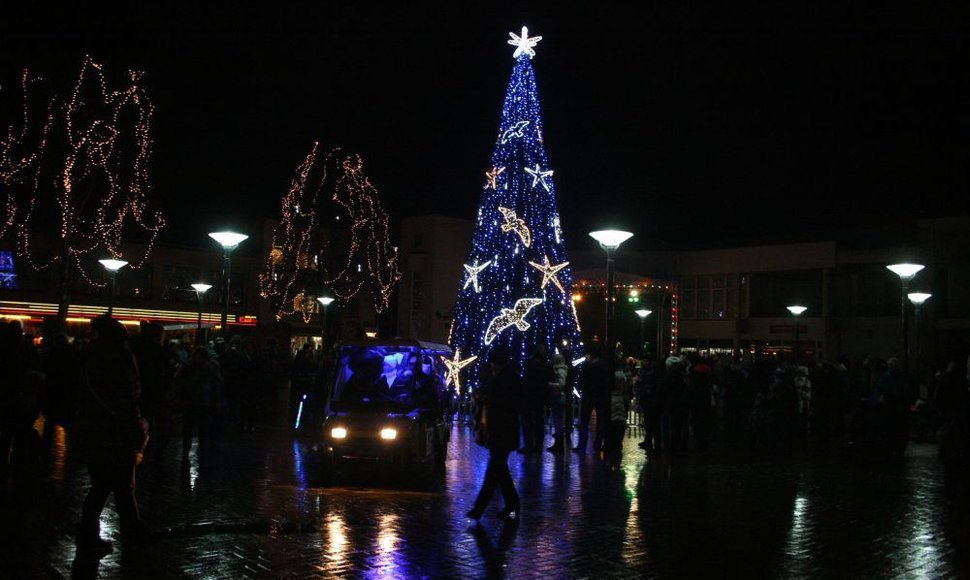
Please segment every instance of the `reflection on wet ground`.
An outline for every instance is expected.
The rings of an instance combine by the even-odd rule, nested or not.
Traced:
[[[74,567],[73,529],[88,480],[82,467],[72,462],[64,431],[55,432],[49,463],[10,480],[5,488],[2,525],[5,548],[0,556],[0,576],[123,575],[127,577],[444,577],[621,577],[666,576],[808,577],[861,576],[870,577],[961,576],[953,529],[943,508],[941,471],[932,445],[911,445],[903,464],[886,465],[840,445],[807,448],[783,463],[719,450],[706,458],[648,459],[627,437],[621,470],[611,473],[593,455],[511,455],[510,467],[524,502],[520,524],[502,524],[495,516],[499,498],[477,528],[460,517],[468,510],[484,472],[486,452],[474,444],[467,427],[454,427],[447,461],[428,489],[417,488],[393,470],[376,477],[366,472],[349,473],[334,488],[319,487],[319,464],[311,441],[295,441],[284,433],[226,433],[212,457],[200,463],[195,451],[183,462],[173,445],[160,461],[148,462],[141,468],[138,495],[146,522],[159,531],[160,541],[146,548],[125,550],[123,542],[93,570]],[[117,517],[109,507],[103,518],[103,535],[117,537]]]

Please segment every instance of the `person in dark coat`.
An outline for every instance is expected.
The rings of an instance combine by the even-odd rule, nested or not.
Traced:
[[[197,428],[198,434],[197,454],[201,458],[214,448],[213,426],[218,402],[218,395],[221,378],[219,366],[211,360],[206,347],[196,347],[192,354],[191,362],[181,370],[179,377],[181,385],[182,420],[183,439],[182,454],[183,460],[189,456],[194,435]]]
[[[43,411],[45,418],[43,433],[43,440],[46,448],[49,448],[53,440],[55,426],[62,426],[66,431],[70,429],[77,406],[77,394],[80,378],[80,359],[64,333],[57,333],[52,340],[52,345],[44,360],[45,380]]]
[[[601,450],[609,421],[610,395],[614,381],[614,373],[611,364],[603,356],[599,343],[592,342],[587,350],[588,358],[581,371],[580,382],[581,393],[580,420],[577,445],[573,450],[579,453],[585,453],[589,432],[591,414],[595,409],[597,418],[597,425],[593,448],[597,453]]]
[[[519,440],[518,412],[523,383],[512,365],[507,350],[499,345],[489,354],[489,372],[485,373],[481,386],[475,395],[484,417],[486,446],[489,451],[489,458],[484,480],[473,507],[465,516],[477,521],[482,515],[496,489],[500,489],[506,505],[500,513],[501,518],[510,521],[518,520],[520,509],[520,500],[510,473],[507,462],[509,453],[516,448]]]
[[[540,344],[535,346],[532,354],[526,362],[525,367],[525,394],[523,398],[522,426],[523,430],[523,447],[518,451],[522,453],[537,452],[542,450],[545,446],[544,410],[549,396],[549,384],[553,379],[553,371],[544,346]]]
[[[135,470],[146,442],[138,405],[140,390],[137,364],[127,345],[127,333],[120,323],[103,315],[92,322],[96,337],[89,345],[85,354],[75,427],[73,452],[78,460],[87,465],[91,486],[84,503],[80,522],[77,527],[76,544],[82,554],[100,555],[112,551],[111,542],[100,538],[99,527],[100,516],[109,495],[114,493],[115,507],[120,517],[122,536],[126,544],[144,542],[150,535],[140,518],[135,496]]]

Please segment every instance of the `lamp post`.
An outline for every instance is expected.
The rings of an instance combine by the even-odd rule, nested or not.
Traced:
[[[195,283],[191,285],[197,294],[198,306],[197,332],[196,339],[196,344],[199,345],[203,343],[203,338],[202,315],[204,295],[212,286],[210,284],[200,283]]]
[[[317,299],[321,306],[321,350],[325,350],[326,346],[325,336],[326,334],[325,326],[326,320],[326,308],[335,300],[333,297],[325,296],[319,296]]]
[[[909,283],[918,272],[922,270],[925,266],[920,264],[906,263],[899,263],[886,266],[888,269],[898,275],[900,279],[902,287],[901,300],[901,313],[903,345],[902,355],[904,372],[908,373],[909,368],[908,351],[908,320],[906,314],[906,307],[908,288]]]
[[[643,348],[643,356],[645,359],[647,354],[644,346],[645,342],[645,325],[646,319],[651,313],[651,311],[646,309],[639,309],[635,311],[635,312],[641,321],[641,331],[640,335],[641,341],[641,348]]]
[[[795,364],[797,365],[798,361],[799,328],[798,317],[808,309],[805,306],[793,305],[786,308],[794,317],[794,337],[793,355]]]
[[[224,336],[227,332],[227,327],[228,311],[230,295],[230,272],[231,268],[230,259],[230,254],[240,243],[248,238],[247,235],[226,231],[209,233],[209,237],[213,239],[222,246],[224,252],[223,269],[222,275],[223,279],[223,306],[221,318],[221,332]]]
[[[110,278],[110,285],[108,305],[107,316],[111,317],[113,313],[113,308],[114,296],[116,292],[116,278],[118,270],[127,265],[128,261],[113,259],[101,259],[99,262],[109,274]]]
[[[606,252],[607,256],[607,299],[606,322],[604,337],[607,359],[612,365],[614,356],[614,346],[611,334],[615,315],[614,253],[622,243],[634,235],[630,232],[614,230],[601,230],[588,233],[591,237],[595,239]]]
[[[919,322],[920,308],[933,294],[916,292],[907,294],[908,299],[914,305],[914,323],[915,345],[915,367],[917,386],[919,386],[920,374],[920,360],[921,350],[920,345]]]

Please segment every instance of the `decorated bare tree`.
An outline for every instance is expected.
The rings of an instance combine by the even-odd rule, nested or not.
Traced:
[[[270,300],[278,319],[299,312],[307,323],[316,307],[314,298],[329,292],[345,303],[364,291],[375,309],[379,314],[386,309],[394,286],[400,278],[396,253],[390,244],[387,213],[382,209],[378,192],[363,171],[363,162],[360,156],[333,149],[321,161],[316,142],[297,170],[281,203],[281,218],[260,279],[262,296]]]
[[[51,97],[36,166],[36,177],[31,185],[29,198],[18,219],[19,252],[34,268],[43,269],[60,264],[61,276],[58,316],[62,319],[67,315],[70,282],[77,274],[90,285],[103,285],[84,258],[125,258],[132,268],[141,268],[165,222],[160,212],[150,208],[149,163],[152,151],[151,128],[153,106],[141,82],[142,72],[129,71],[126,83],[116,90],[110,87],[102,65],[86,56],[72,90],[66,97],[58,95]],[[123,241],[127,239],[143,242],[145,250],[138,255],[123,252]],[[36,248],[50,245],[52,239],[57,250],[42,257]]]

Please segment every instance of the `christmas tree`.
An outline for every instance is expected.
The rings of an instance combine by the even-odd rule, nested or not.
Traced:
[[[521,363],[536,345],[543,345],[550,355],[557,350],[570,360],[580,358],[582,351],[578,322],[571,296],[571,281],[551,168],[543,144],[542,124],[535,77],[531,61],[540,37],[530,37],[524,27],[521,36],[511,33],[515,62],[504,100],[501,122],[485,180],[469,256],[458,292],[450,341],[456,353],[447,363],[450,382],[459,390],[463,384],[474,389],[489,352],[501,344]]]

